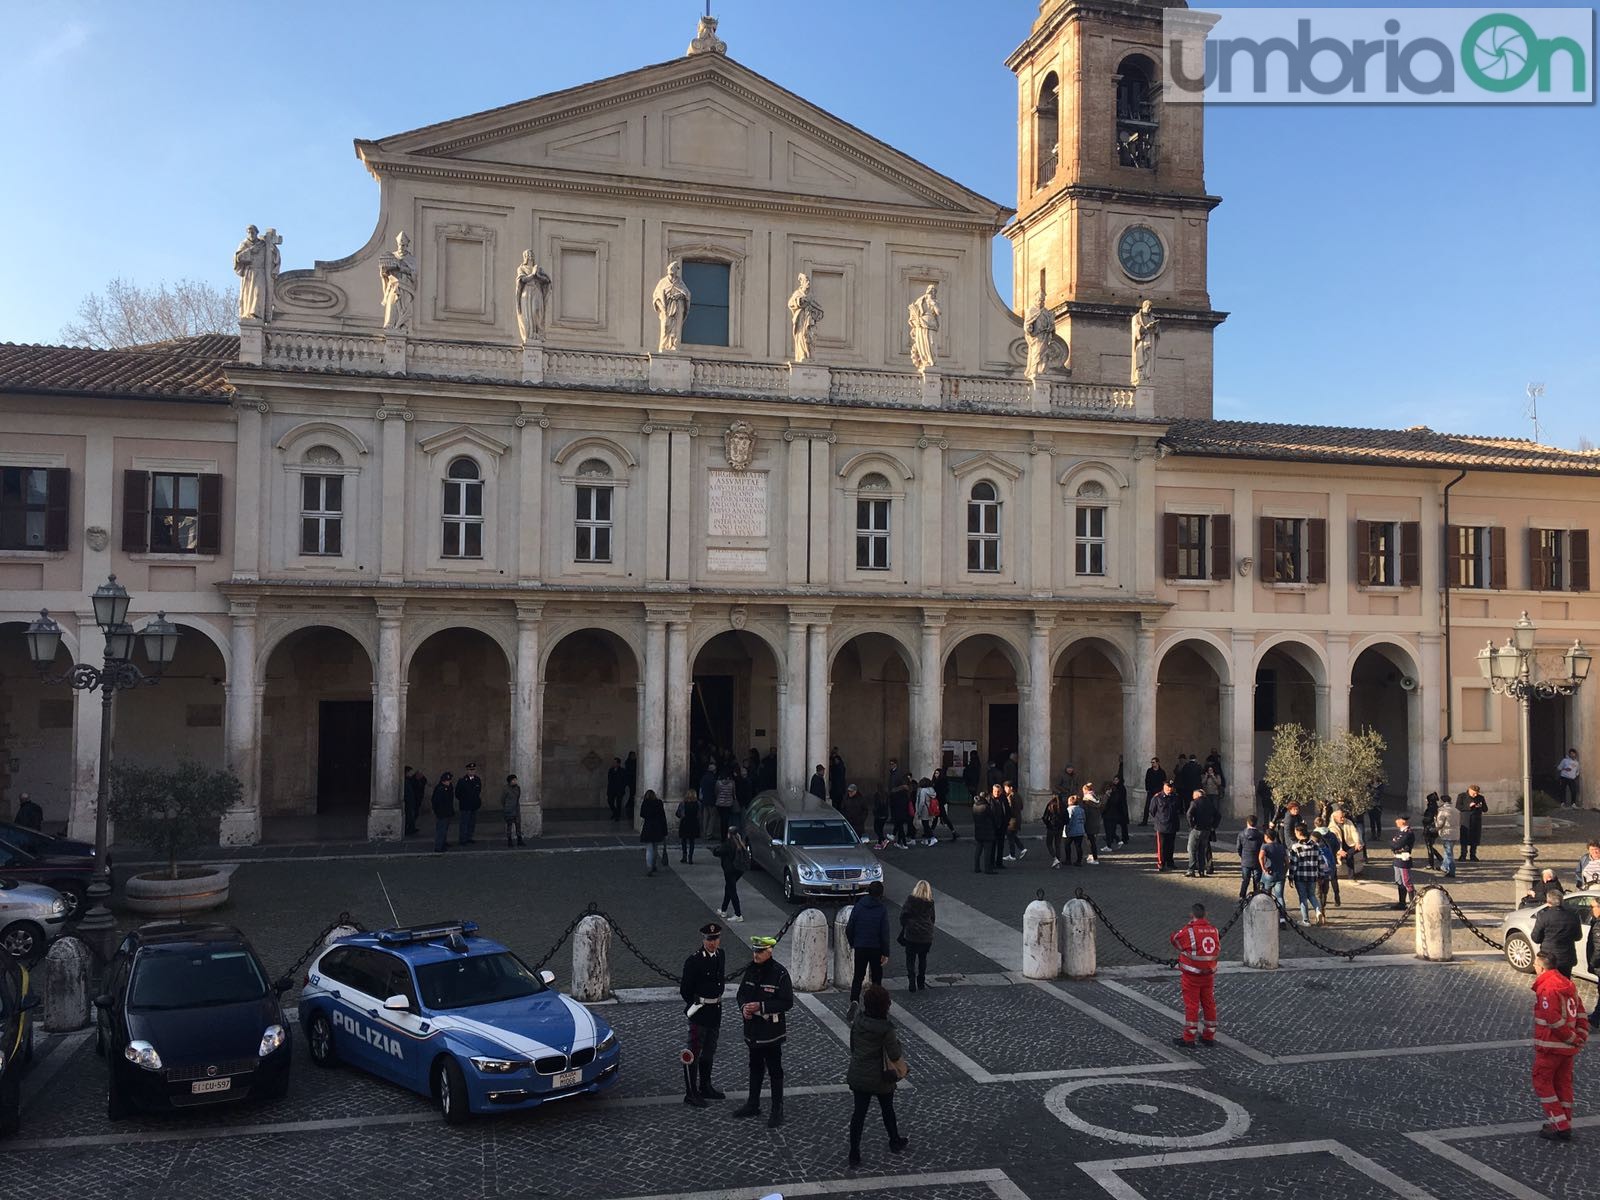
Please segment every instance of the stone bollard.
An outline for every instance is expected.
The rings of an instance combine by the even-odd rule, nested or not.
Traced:
[[[847,935],[847,926],[853,911],[853,905],[846,905],[839,910],[836,916],[834,925],[833,982],[836,987],[848,987],[853,977],[854,959]]]
[[[569,994],[578,1002],[596,1002],[607,998],[611,992],[611,975],[609,961],[611,930],[607,919],[597,914],[591,914],[581,919],[573,935],[573,974]]]
[[[1063,973],[1069,978],[1092,978],[1097,972],[1097,924],[1093,908],[1087,900],[1076,898],[1066,902],[1062,910]]]
[[[821,992],[828,984],[829,930],[827,917],[820,910],[808,909],[799,915],[790,931],[791,944],[788,965],[794,989],[800,992]]]
[[[1258,893],[1247,903],[1242,919],[1244,937],[1243,964],[1250,968],[1267,970],[1276,969],[1279,964],[1279,910],[1272,896],[1266,893]]]
[[[61,937],[51,945],[43,965],[43,1024],[46,1032],[59,1033],[77,1030],[86,1027],[90,1020],[90,981],[92,956],[87,946],[78,937]]]
[[[1416,936],[1417,956],[1428,961],[1448,962],[1453,960],[1452,943],[1452,917],[1449,901],[1443,889],[1432,888],[1425,892],[1416,907]]]
[[[340,939],[354,935],[361,932],[355,925],[337,925],[325,935],[317,952],[318,956]]]
[[[1051,905],[1043,900],[1034,900],[1027,905],[1024,913],[1022,955],[1022,975],[1028,979],[1054,979],[1060,974],[1061,966],[1060,937],[1055,913]]]

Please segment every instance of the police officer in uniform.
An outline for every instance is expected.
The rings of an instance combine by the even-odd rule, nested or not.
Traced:
[[[735,1117],[751,1117],[760,1115],[760,1094],[764,1075],[771,1079],[772,1103],[768,1126],[773,1129],[783,1123],[783,1081],[782,1048],[786,1035],[786,1015],[794,1003],[792,983],[787,969],[773,958],[772,951],[778,940],[770,936],[754,936],[749,939],[752,950],[752,962],[744,971],[736,996],[744,1023],[744,1036],[749,1052],[749,1095],[746,1103],[734,1112]]]
[[[722,926],[715,921],[699,928],[703,945],[686,959],[681,975],[680,994],[686,1007],[688,1035],[684,1056],[685,1104],[703,1108],[709,1100],[722,1100],[726,1095],[712,1085],[712,1069],[720,1035],[721,1005],[725,989],[725,955],[721,946]]]

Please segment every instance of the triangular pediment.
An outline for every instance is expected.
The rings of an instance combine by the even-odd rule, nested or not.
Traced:
[[[616,179],[699,188],[710,187],[943,212],[955,217],[1002,223],[1011,210],[968,189],[718,53],[686,57],[482,113],[358,145],[365,159],[380,173],[386,161],[451,160],[466,174],[493,164],[534,181],[542,175],[600,174]]]

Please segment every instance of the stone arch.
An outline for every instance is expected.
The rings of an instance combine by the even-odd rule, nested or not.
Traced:
[[[1190,630],[1170,639],[1157,649],[1155,662],[1156,728],[1151,744],[1169,775],[1175,774],[1177,754],[1204,754],[1211,746],[1226,747],[1232,723],[1228,700],[1232,695],[1234,676],[1228,650],[1218,637],[1202,630]],[[1131,780],[1141,778],[1145,764],[1126,765]]]
[[[1052,675],[1058,674],[1071,658],[1082,650],[1091,648],[1099,650],[1117,671],[1123,682],[1131,685],[1135,677],[1131,649],[1115,636],[1107,632],[1084,632],[1072,635],[1055,647],[1051,660]]]
[[[594,456],[609,461],[618,475],[639,465],[636,456],[618,441],[598,434],[592,434],[575,438],[554,452],[551,462],[560,467],[575,459],[580,461],[585,457]]]
[[[401,744],[404,761],[436,780],[441,770],[451,770],[458,778],[466,762],[473,761],[484,778],[485,807],[499,794],[496,785],[510,769],[510,705],[515,656],[496,635],[492,623],[468,618],[452,617],[421,622],[407,631],[409,645],[402,655],[401,677],[404,697]]]
[[[1417,681],[1420,689],[1423,683],[1421,666],[1417,650],[1390,635],[1380,633],[1370,635],[1353,644],[1350,649],[1350,661],[1352,668],[1361,655],[1369,650],[1377,651],[1406,675]]]
[[[297,458],[312,446],[322,442],[332,442],[337,449],[347,450],[355,459],[369,454],[369,448],[355,431],[334,422],[322,420],[301,422],[289,430],[275,443],[275,447],[289,458]]]
[[[748,633],[757,639],[773,657],[781,679],[787,668],[783,640],[764,622],[749,621],[741,628],[729,624],[696,622],[691,626],[688,656],[691,666],[708,644],[716,638],[727,633]]]
[[[1016,754],[1020,768],[1025,727],[1022,704],[1027,687],[1027,655],[1010,630],[988,626],[962,627],[952,635],[944,651],[941,669],[942,691],[942,729],[945,740],[972,744],[984,765],[998,761],[1004,766],[1009,755]]]
[[[891,642],[898,653],[908,673],[910,682],[914,685],[920,684],[920,666],[918,658],[918,648],[906,630],[880,622],[842,622],[831,627],[829,631],[828,666],[830,674],[839,655],[849,643],[857,638],[868,635],[879,635]]]
[[[882,450],[867,450],[856,454],[843,463],[838,470],[838,477],[848,483],[871,470],[888,471],[894,480],[906,482],[914,478],[914,471],[893,454]]]
[[[35,612],[0,620],[0,743],[6,750],[0,757],[0,786],[13,812],[20,793],[27,792],[43,809],[48,826],[71,820],[76,704],[100,702],[97,696],[79,696],[63,685],[44,682],[33,667],[23,635],[28,624],[39,615]],[[64,630],[51,673],[60,675],[79,659],[76,635]],[[58,625],[76,624],[75,613],[52,614]]]
[[[498,646],[505,657],[508,672],[514,671],[517,653],[514,623],[508,618],[460,614],[432,617],[405,622],[400,669],[401,678],[406,678],[416,654],[428,640],[438,634],[454,629],[467,629],[483,634]]]
[[[539,736],[541,793],[547,816],[598,819],[603,815],[621,816],[608,810],[608,774],[613,762],[639,750],[642,693],[640,688],[643,660],[626,622],[599,618],[573,617],[548,639],[540,666],[541,703]]]
[[[1272,651],[1280,651],[1293,660],[1309,674],[1316,686],[1326,688],[1330,680],[1325,649],[1311,637],[1295,633],[1284,633],[1275,636],[1256,647],[1252,668],[1259,670],[1263,662]]]
[[[863,785],[864,795],[872,796],[872,785],[887,778],[887,763],[892,758],[921,775],[928,774],[936,764],[915,759],[911,742],[913,690],[917,688],[916,657],[896,633],[873,626],[857,627],[842,636],[836,636],[830,646],[828,673],[830,749],[837,746],[849,772],[847,780]]]
[[[1230,649],[1220,638],[1206,630],[1186,630],[1164,641],[1156,647],[1153,666],[1158,678],[1163,661],[1169,653],[1181,647],[1187,646],[1202,658],[1216,672],[1221,686],[1231,686],[1233,681],[1232,658]]]
[[[1385,808],[1393,812],[1420,807],[1427,791],[1441,782],[1423,778],[1424,754],[1421,745],[1422,713],[1425,694],[1417,652],[1391,635],[1377,634],[1363,639],[1351,647],[1348,684],[1348,725],[1351,731],[1373,728],[1384,738]],[[1408,691],[1400,685],[1405,676],[1418,684]]]
[[[759,629],[748,623],[744,629],[707,627],[696,630],[689,647],[689,672],[692,691],[687,725],[689,781],[698,780],[718,750],[743,763],[749,749],[779,749],[783,730],[779,699],[784,683],[784,658],[779,648]],[[782,764],[782,771],[802,780],[798,764]],[[667,749],[670,763],[674,748]]]
[[[264,682],[266,669],[274,652],[284,642],[295,635],[311,628],[326,627],[349,635],[364,651],[370,663],[377,664],[377,648],[374,636],[374,621],[344,614],[293,613],[274,616],[263,621],[256,655],[255,682],[258,686]]]
[[[964,626],[948,631],[942,651],[941,667],[946,668],[957,651],[963,644],[975,638],[989,636],[997,641],[1016,674],[1018,686],[1024,686],[1027,682],[1027,647],[1021,636],[1013,630],[998,625]]]
[[[547,617],[540,626],[541,653],[538,665],[538,679],[544,681],[546,668],[556,649],[567,638],[587,630],[599,630],[615,636],[629,651],[635,664],[643,664],[644,650],[639,622],[622,617],[597,614],[582,614],[569,616]]]
[[[116,717],[117,755],[120,761],[169,766],[174,755],[218,768],[226,758],[225,736],[229,658],[227,641],[188,615],[167,615],[181,631],[175,656],[156,687],[142,690],[138,702],[120,704]]]
[[[1131,656],[1125,647],[1105,632],[1085,632],[1074,635],[1056,649],[1051,661],[1050,752],[1048,782],[1060,782],[1065,766],[1072,764],[1076,772],[1069,788],[1090,780],[1101,782],[1102,795],[1124,749],[1124,706],[1132,701],[1126,691],[1133,681]]]
[[[1125,473],[1112,464],[1101,460],[1083,460],[1065,469],[1058,478],[1058,484],[1069,498],[1076,496],[1081,485],[1090,480],[1100,482],[1107,490],[1108,498],[1115,498],[1116,494],[1127,489],[1131,485]]]
[[[212,618],[195,614],[177,614],[167,613],[168,619],[181,626],[185,626],[204,635],[206,639],[221,657],[226,679],[231,683],[233,679],[232,648],[230,638],[224,634]],[[180,653],[182,644],[180,640]]]

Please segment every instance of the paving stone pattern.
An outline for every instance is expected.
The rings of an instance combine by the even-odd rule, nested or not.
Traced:
[[[1122,1177],[1149,1200],[1254,1200],[1261,1197],[1339,1198],[1343,1200],[1395,1200],[1395,1192],[1331,1153],[1310,1153],[1301,1155],[1217,1162],[1194,1166],[1182,1165],[1129,1171]]]

